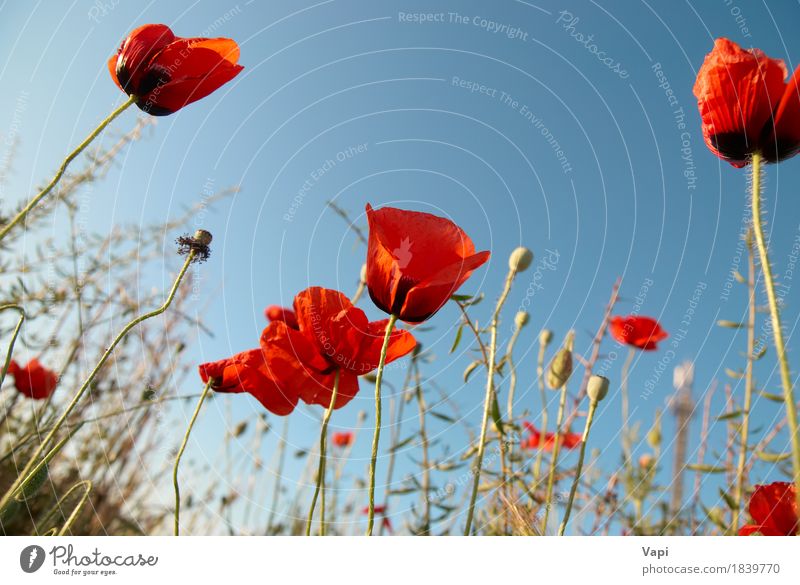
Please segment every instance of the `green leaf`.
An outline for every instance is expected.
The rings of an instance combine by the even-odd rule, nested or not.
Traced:
[[[434,411],[429,411],[428,414],[438,419],[449,423],[453,423],[457,422],[456,419],[442,413],[441,413]]]
[[[743,414],[743,410],[736,410],[731,412],[721,415],[715,419],[718,421],[722,421],[731,420],[739,417]]]
[[[738,271],[734,270],[733,269],[732,273],[734,277],[739,283],[744,284],[747,282],[744,276],[739,273]]]
[[[726,368],[725,373],[730,377],[734,379],[741,379],[743,378],[745,374],[740,370],[734,370]]]
[[[458,302],[464,302],[468,301],[472,299],[472,295],[459,294],[455,294],[450,296],[451,300]]]
[[[497,430],[501,435],[505,435],[504,428],[496,393],[495,393],[493,397],[491,412],[494,424]]]
[[[763,451],[756,451],[755,455],[760,459],[767,462],[779,462],[787,459],[792,455],[789,453],[770,453]]]
[[[416,437],[416,435],[412,435],[407,438],[401,441],[392,447],[391,446],[390,452],[398,451],[400,449],[404,447],[413,441]]]
[[[720,488],[719,491],[720,494],[730,509],[734,510],[738,508],[737,502],[727,492]]]
[[[463,320],[459,325],[452,345],[449,353],[453,353],[457,348],[462,338],[464,324]]]
[[[687,464],[687,469],[703,473],[724,473],[727,469],[724,467],[716,467],[712,465],[704,464]]]
[[[769,393],[764,391],[758,391],[759,395],[768,400],[773,401],[779,403],[784,403],[784,398],[782,395]]]
[[[767,346],[765,343],[757,353],[753,355],[753,359],[755,360],[759,360],[764,357],[767,351]]]
[[[717,324],[721,327],[727,328],[738,329],[746,326],[742,323],[736,322],[728,320],[718,320]]]
[[[476,360],[468,365],[463,374],[463,378],[465,383],[467,382],[470,376],[481,363],[481,360]]]

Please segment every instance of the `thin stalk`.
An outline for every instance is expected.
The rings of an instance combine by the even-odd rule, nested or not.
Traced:
[[[283,469],[285,462],[286,446],[288,438],[289,423],[290,417],[286,416],[284,421],[278,453],[278,464],[273,491],[271,507],[267,525],[267,535],[272,535],[273,531],[274,519],[276,512],[280,494]]]
[[[761,155],[757,153],[752,156],[752,201],[753,227],[759,252],[765,287],[767,294],[777,358],[779,362],[789,434],[791,439],[792,451],[792,465],[797,501],[800,507],[800,431],[798,427],[797,412],[793,392],[793,388],[781,322],[768,250],[763,231],[761,205]]]
[[[548,402],[545,384],[544,371],[545,353],[547,348],[547,344],[541,342],[541,337],[540,341],[537,364],[537,375],[542,406],[542,419],[540,431],[540,439],[533,473],[535,486],[538,487],[540,477],[545,441],[545,437],[548,421]]]
[[[67,407],[52,427],[50,431],[36,449],[23,470],[0,500],[0,510],[3,510],[14,496],[20,485],[25,482],[32,470],[37,464],[39,459],[44,451],[68,418],[114,351],[116,347],[134,327],[146,320],[164,313],[168,309],[175,297],[180,284],[196,255],[196,251],[192,250],[187,256],[185,261],[176,278],[164,304],[158,308],[135,318],[128,323],[113,340]]]
[[[587,442],[593,420],[598,404],[597,400],[591,400],[590,405],[585,424],[579,456],[574,479],[571,488],[563,519],[559,528],[558,535],[563,537],[569,519],[574,500],[580,480],[584,461]]]
[[[567,396],[567,384],[565,383],[562,387],[559,401],[559,405],[556,422],[556,431],[554,439],[552,459],[550,463],[545,501],[545,510],[542,525],[542,534],[545,534],[549,516],[549,512],[552,505],[552,497],[554,486],[556,468],[561,445],[561,435]]]
[[[321,504],[320,537],[325,535],[325,486],[327,434],[328,424],[335,406],[338,393],[341,368],[337,368],[335,373],[334,384],[330,403],[324,414],[321,426],[319,444],[320,448],[318,469],[316,485],[307,519],[306,530],[306,536],[310,536],[313,522],[313,517],[318,497],[322,491]]]
[[[174,524],[174,536],[179,536],[180,532],[180,524],[179,520],[180,514],[180,492],[178,476],[180,462],[187,445],[191,432],[204,402],[211,388],[212,379],[209,379],[204,388],[191,418],[175,460],[173,471],[173,482],[175,497]]]
[[[516,367],[513,361],[513,350],[521,331],[521,327],[516,327],[508,344],[506,354],[506,361],[509,367],[509,392],[507,402],[507,417],[510,423],[513,422],[513,407],[517,382],[517,376]]]
[[[44,197],[48,195],[57,184],[63,176],[69,164],[117,117],[129,107],[136,102],[136,96],[131,96],[126,101],[117,108],[96,127],[78,147],[74,150],[65,158],[56,174],[47,186],[28,202],[26,206],[7,224],[0,229],[0,242],[4,239],[11,229],[12,229],[18,224],[24,221],[27,216],[39,203]]]
[[[398,317],[397,315],[392,314],[387,323],[378,366],[376,374],[375,391],[375,428],[373,438],[369,472],[369,486],[368,523],[366,533],[367,536],[372,536],[374,523],[375,507],[375,479],[377,459],[380,436],[382,408],[381,389],[383,374],[390,338]]]
[[[622,378],[621,382],[622,426],[622,445],[625,467],[629,466],[632,454],[631,439],[628,418],[629,420],[629,394],[628,390],[629,384],[629,373],[630,367],[635,356],[635,350],[631,347],[621,372]]]
[[[430,535],[431,513],[430,490],[430,470],[429,447],[425,421],[425,415],[427,411],[427,407],[425,401],[420,378],[419,368],[414,364],[416,367],[415,379],[416,383],[416,395],[420,422],[419,427],[420,440],[422,449],[422,476],[421,485],[423,496],[423,522],[421,535]]]
[[[489,415],[494,398],[494,372],[496,363],[497,345],[497,334],[500,312],[510,292],[516,272],[512,267],[507,275],[504,287],[493,314],[490,327],[490,344],[488,352],[486,389],[482,422],[478,448],[473,465],[473,482],[464,535],[469,536],[471,532],[481,473],[486,443]],[[505,439],[500,437],[502,447]]]
[[[744,471],[748,453],[748,444],[751,404],[752,406],[754,356],[755,348],[756,305],[755,290],[755,266],[754,253],[751,245],[748,245],[748,283],[749,299],[747,345],[747,361],[745,377],[745,392],[742,419],[742,424],[740,432],[740,451],[737,465],[736,484],[734,497],[736,505],[732,516],[731,533],[735,533],[738,529],[740,512],[744,496],[745,475]]]

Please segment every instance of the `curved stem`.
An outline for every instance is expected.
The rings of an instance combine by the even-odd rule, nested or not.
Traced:
[[[430,477],[430,463],[428,437],[425,422],[425,416],[427,409],[420,377],[419,366],[414,362],[416,387],[415,392],[418,405],[418,410],[420,421],[419,430],[422,455],[421,463],[422,467],[421,489],[423,494],[423,516],[422,529],[419,534],[427,536],[430,535],[431,523]]]
[[[587,416],[583,433],[581,446],[574,479],[571,488],[564,516],[559,528],[558,535],[563,536],[568,522],[576,493],[580,480],[585,457],[586,446],[589,434],[598,403],[598,402],[592,399]]]
[[[2,387],[11,361],[14,347],[23,323],[26,317],[24,309],[20,306],[16,304],[8,304],[0,306],[0,312],[7,310],[14,310],[18,312],[20,316],[16,326],[13,332],[11,340],[7,351],[5,360],[0,375],[0,387]]]
[[[494,386],[494,372],[496,363],[497,343],[497,332],[500,312],[509,294],[516,271],[511,269],[507,276],[503,290],[493,313],[490,329],[490,344],[488,352],[486,389],[482,422],[478,448],[472,468],[473,482],[464,535],[469,536],[471,532],[480,479],[485,451],[489,414],[495,397]],[[505,437],[500,437],[501,447],[504,451]],[[506,453],[502,452],[503,459]]]
[[[316,485],[307,519],[306,530],[306,536],[310,536],[317,499],[322,490],[321,507],[320,536],[325,536],[325,488],[327,429],[337,399],[341,369],[337,368],[335,373],[334,386],[331,397],[330,403],[324,414],[322,422],[319,441],[320,445],[319,461],[318,468]]]
[[[77,405],[117,346],[133,328],[144,321],[163,313],[168,309],[175,297],[180,284],[195,256],[196,252],[192,250],[187,256],[185,261],[175,280],[166,300],[161,307],[135,318],[128,323],[113,340],[67,407],[34,452],[23,470],[18,477],[0,500],[0,510],[3,510],[17,491],[20,485],[25,482],[32,469],[36,466],[40,457],[48,445],[53,439]]]
[[[180,493],[178,475],[180,462],[187,445],[191,432],[204,402],[211,387],[212,379],[209,378],[202,392],[185,433],[182,443],[176,456],[173,471],[173,482],[175,497],[174,524],[174,536],[179,536],[180,532],[180,524],[179,520],[180,512]]]
[[[48,195],[61,179],[70,163],[117,117],[129,107],[136,102],[136,96],[132,96],[116,109],[97,126],[82,143],[65,158],[56,174],[47,186],[42,189],[36,196],[32,198],[20,212],[7,224],[0,229],[0,242],[4,239],[8,232],[18,224],[24,221],[26,217],[38,204],[44,197]]]
[[[288,437],[289,423],[290,417],[285,417],[278,453],[278,462],[273,490],[271,507],[266,530],[267,535],[273,535],[274,520],[280,495],[283,469],[285,462],[286,448]]]
[[[367,536],[372,536],[374,523],[375,505],[375,476],[381,426],[382,403],[381,396],[381,387],[386,358],[391,334],[399,316],[392,314],[389,319],[386,328],[378,366],[376,374],[375,391],[375,428],[373,438],[369,472],[369,495]]]
[[[556,422],[556,431],[554,439],[553,453],[548,476],[545,503],[545,510],[542,525],[542,534],[545,534],[549,517],[550,509],[552,505],[552,496],[554,487],[557,464],[561,443],[561,434],[567,396],[567,384],[565,383],[561,389],[558,412]]]
[[[761,209],[761,155],[757,153],[752,156],[752,201],[753,227],[756,238],[768,301],[772,325],[773,335],[777,358],[779,362],[789,432],[792,448],[792,461],[793,477],[798,505],[800,505],[800,431],[798,427],[797,414],[790,371],[784,341],[782,327],[771,267],[763,231]]]
[[[745,391],[742,420],[742,425],[740,431],[740,451],[737,465],[736,484],[734,494],[736,505],[732,515],[731,533],[735,534],[738,529],[740,512],[744,495],[745,471],[748,449],[749,427],[753,388],[753,373],[755,345],[756,306],[755,289],[755,264],[752,246],[748,244],[748,286],[749,296],[747,346],[747,362],[745,378]]]
[[[625,466],[629,466],[632,453],[631,439],[628,418],[629,420],[629,373],[630,367],[635,356],[635,350],[631,347],[621,372],[622,378],[621,385],[622,445]]]

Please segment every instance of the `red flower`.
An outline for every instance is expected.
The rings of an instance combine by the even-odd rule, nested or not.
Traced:
[[[275,305],[271,305],[264,310],[265,316],[269,322],[278,321],[284,321],[291,329],[298,329],[298,322],[295,313],[290,309]]]
[[[279,355],[268,364],[267,357],[259,348],[237,354],[230,358],[200,365],[199,372],[204,384],[212,378],[212,389],[218,392],[229,393],[248,393],[255,397],[268,410],[277,415],[287,415],[293,411],[298,401],[298,396],[293,388],[295,383],[305,377],[298,365],[289,360],[282,360]]]
[[[795,488],[793,484],[784,482],[776,482],[766,485],[756,485],[749,503],[749,512],[755,524],[743,526],[739,532],[739,536],[746,536],[758,532],[765,536],[795,536],[800,526]]]
[[[800,66],[787,84],[785,80],[788,72],[782,60],[770,58],[758,49],[745,50],[734,42],[724,38],[716,39],[714,48],[707,56],[698,74],[694,88],[702,121],[703,133],[706,143],[713,153],[738,168],[745,166],[753,153],[760,153],[767,162],[776,162],[794,156],[800,148],[800,93],[797,88],[800,81]]]
[[[386,313],[397,315],[401,320],[412,323],[425,321],[438,311],[475,270],[487,261],[490,255],[488,251],[475,253],[475,248],[469,237],[452,221],[429,214],[386,207],[375,211],[368,203],[366,210],[369,227],[366,282],[373,302]]]
[[[661,327],[657,320],[648,317],[631,315],[626,317],[616,316],[611,319],[610,326],[611,335],[620,343],[628,345],[643,350],[648,351],[657,349],[657,343],[668,337],[668,335]]]
[[[374,513],[378,516],[382,516],[382,525],[390,534],[392,531],[392,525],[390,519],[386,516],[387,510],[387,505],[376,505],[374,508]],[[362,514],[367,515],[369,514],[369,506],[362,508]]]
[[[39,400],[47,398],[52,394],[56,387],[58,382],[58,377],[56,373],[44,367],[38,360],[34,358],[28,362],[26,366],[22,367],[13,359],[10,363],[7,373],[15,377],[15,388],[25,396],[32,399]]]
[[[522,449],[529,450],[539,449],[541,439],[541,432],[531,423],[525,421],[523,424],[528,432],[528,436],[522,440],[520,445]],[[572,450],[580,446],[582,439],[582,434],[567,432],[561,434],[560,447],[565,449]],[[544,438],[543,449],[548,452],[553,450],[555,442],[556,433],[546,432]]]
[[[340,448],[345,448],[350,446],[353,442],[354,438],[354,434],[351,432],[336,432],[332,434],[331,439],[334,446]]]
[[[146,24],[132,31],[122,43],[115,56],[109,58],[108,67],[112,78],[122,91],[136,98],[137,106],[145,112],[158,116],[168,115],[191,103],[207,96],[232,79],[244,68],[237,64],[240,49],[234,40],[223,38],[177,38],[166,24]]]
[[[285,360],[294,359],[305,376],[294,385],[300,397],[305,403],[329,406],[337,368],[341,370],[339,387],[335,408],[340,408],[349,402],[358,391],[358,376],[368,373],[377,368],[387,320],[369,322],[364,312],[354,306],[345,295],[338,291],[317,287],[311,287],[299,293],[293,301],[299,329],[292,329],[284,321],[274,321],[265,328],[261,338],[262,350],[268,355],[280,356]],[[405,355],[414,349],[416,341],[409,332],[397,329],[391,335],[386,360],[387,364]]]

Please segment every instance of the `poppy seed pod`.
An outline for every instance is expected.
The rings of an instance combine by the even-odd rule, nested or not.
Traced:
[[[197,229],[194,235],[194,239],[200,244],[206,246],[210,245],[213,238],[211,233],[205,230]]]
[[[570,331],[567,335],[564,345],[556,354],[553,358],[548,369],[547,382],[551,389],[557,390],[563,387],[567,382],[572,373],[573,367],[572,352],[574,341],[574,332]]]
[[[515,316],[514,322],[517,329],[520,329],[526,325],[529,321],[529,314],[525,311],[519,311]]]
[[[540,332],[539,341],[540,345],[547,347],[551,343],[553,335],[552,331],[548,330],[549,329],[545,329]]]
[[[524,247],[517,247],[511,254],[509,258],[509,269],[517,273],[525,271],[532,263],[534,256],[532,251]]]
[[[642,454],[639,459],[639,464],[641,468],[646,469],[650,468],[653,464],[655,460],[651,454]]]
[[[592,375],[589,379],[587,387],[587,394],[590,400],[594,402],[600,402],[606,397],[609,387],[609,380],[602,376],[596,375]]]

